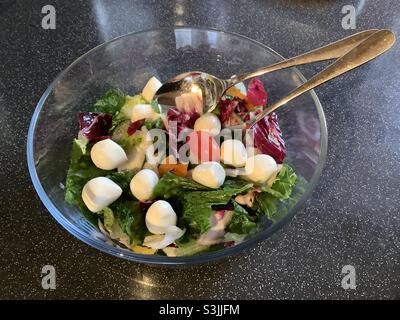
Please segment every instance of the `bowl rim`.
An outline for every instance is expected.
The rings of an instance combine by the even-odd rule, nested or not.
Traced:
[[[297,202],[282,219],[267,229],[259,232],[255,235],[246,241],[231,247],[216,251],[193,256],[177,257],[172,257],[138,254],[126,249],[114,247],[105,243],[101,243],[88,236],[78,228],[67,220],[48,197],[41,183],[37,174],[33,155],[34,145],[33,140],[38,117],[47,98],[57,84],[69,71],[73,67],[82,60],[98,50],[110,44],[123,38],[149,32],[183,30],[212,31],[240,38],[253,43],[263,48],[280,59],[286,59],[274,50],[262,43],[240,34],[232,32],[228,32],[209,27],[175,26],[165,26],[167,27],[153,28],[129,33],[116,37],[97,46],[91,49],[76,59],[66,68],[58,74],[40,98],[35,108],[30,124],[27,139],[27,147],[26,147],[28,167],[29,173],[35,189],[38,194],[40,199],[46,208],[50,213],[63,227],[77,238],[92,247],[117,257],[136,262],[155,265],[188,265],[199,264],[217,261],[235,255],[253,247],[260,242],[267,239],[274,234],[293,218],[296,212],[302,207],[313,191],[319,180],[326,161],[328,142],[328,135],[325,115],[319,99],[314,90],[309,91],[315,104],[318,114],[321,134],[320,137],[320,153],[316,170],[309,181],[307,190]],[[305,83],[306,77],[296,68],[291,68],[298,77]]]

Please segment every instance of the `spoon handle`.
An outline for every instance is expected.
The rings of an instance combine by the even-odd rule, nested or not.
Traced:
[[[355,68],[364,64],[382,54],[392,47],[395,41],[395,36],[390,30],[379,30],[363,42],[351,50],[335,62],[300,86],[285,97],[274,103],[253,119],[247,126],[250,127],[270,113],[304,93],[315,88],[320,85]]]
[[[365,40],[379,30],[377,29],[370,29],[355,34],[322,47],[300,55],[256,70],[251,72],[236,76],[233,76],[229,79],[225,80],[226,89],[238,83],[251,78],[267,73],[291,67],[325,60],[336,59],[344,55],[360,43]]]

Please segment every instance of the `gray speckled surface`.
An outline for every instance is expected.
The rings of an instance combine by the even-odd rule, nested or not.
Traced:
[[[0,225],[0,298],[342,298],[400,298],[400,199],[399,195],[400,165],[399,140],[400,136],[399,93],[399,43],[387,54],[372,63],[316,90],[326,111],[329,134],[329,146],[327,164],[321,179],[311,198],[295,218],[272,238],[246,253],[217,264],[182,268],[151,267],[123,261],[92,249],[69,234],[48,213],[36,195],[27,172],[25,145],[29,122],[38,99],[55,76],[75,59],[94,46],[124,33],[168,25],[206,26],[239,33],[262,42],[286,56],[290,56],[350,34],[355,31],[341,29],[342,5],[353,4],[357,9],[357,30],[386,27],[399,32],[400,3],[394,0],[380,1],[365,0],[353,1],[305,1],[214,1],[92,1],[51,1],[57,9],[57,29],[49,32],[41,28],[41,8],[49,1],[3,1],[0,5],[0,122],[1,160]],[[53,291],[42,290],[40,269],[46,264],[55,265],[57,272],[57,289]],[[341,288],[341,268],[348,264],[355,265],[357,273],[357,289],[348,291]],[[308,77],[321,66],[308,66],[301,69]]]

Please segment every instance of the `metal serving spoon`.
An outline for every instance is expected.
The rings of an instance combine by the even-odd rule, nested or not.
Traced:
[[[216,106],[220,98],[226,90],[234,85],[250,78],[271,72],[291,67],[314,62],[340,58],[363,41],[378,31],[377,29],[363,31],[338,41],[322,47],[300,55],[251,72],[240,75],[234,75],[229,79],[223,80],[204,72],[194,71],[181,74],[174,77],[165,82],[160,89],[156,92],[155,99],[165,108],[169,108],[175,106],[175,98],[180,96],[185,93],[193,92],[193,89],[201,89],[203,98],[203,112],[211,112]]]

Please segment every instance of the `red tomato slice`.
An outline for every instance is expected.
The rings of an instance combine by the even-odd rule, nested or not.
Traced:
[[[202,131],[195,131],[190,133],[188,137],[188,143],[191,154],[199,163],[211,161],[220,161],[220,147],[212,136],[206,132]]]

